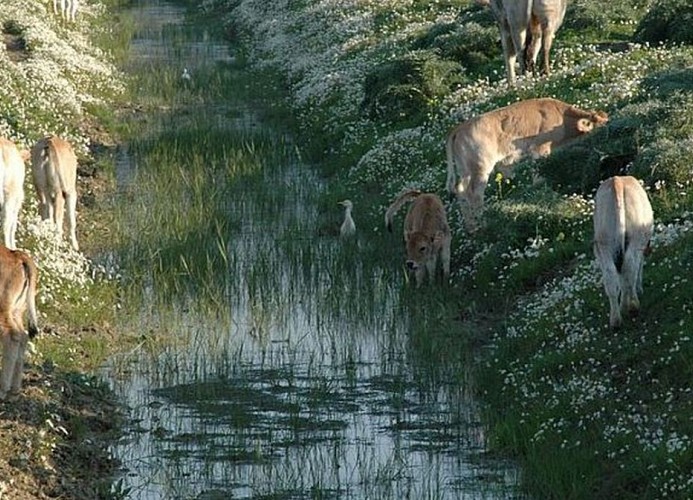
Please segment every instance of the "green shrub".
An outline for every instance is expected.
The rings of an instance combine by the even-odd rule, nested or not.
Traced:
[[[563,25],[565,28],[583,31],[591,29],[597,31],[608,31],[614,23],[625,25],[635,23],[641,18],[643,10],[650,4],[650,0],[615,0],[608,2],[589,0],[578,0],[569,3]]]
[[[366,77],[364,85],[365,96],[361,106],[371,119],[378,119],[395,122],[411,121],[424,115],[437,100],[447,94],[453,85],[464,80],[458,63],[444,60],[431,51],[414,51],[396,60],[387,61],[377,66]]]
[[[24,33],[24,30],[15,20],[11,19],[3,22],[3,33],[8,35],[19,36]]]
[[[603,159],[616,154],[611,148],[613,144],[612,140],[605,141],[607,131],[602,129],[590,134],[597,137],[591,137],[581,141],[574,142],[556,150],[547,157],[537,160],[537,168],[541,177],[545,179],[550,186],[560,193],[568,194],[577,193],[589,193],[598,185],[600,180],[614,174],[611,169],[603,173],[601,165]],[[620,156],[620,152],[616,155]]]
[[[666,98],[674,93],[681,92],[688,92],[693,93],[693,68],[671,70],[666,72],[653,74],[645,78],[641,85],[646,94],[651,95],[656,95],[662,98]]]
[[[693,3],[689,0],[658,0],[641,20],[634,35],[635,41],[654,43],[669,42],[689,44],[693,43]]]
[[[496,58],[500,56],[501,50],[498,28],[493,23],[485,25],[474,21],[464,23],[452,23],[432,26],[429,31],[413,42],[413,48],[417,50],[426,49],[433,49],[441,58],[457,61],[470,72],[477,73],[483,73],[487,65]]]

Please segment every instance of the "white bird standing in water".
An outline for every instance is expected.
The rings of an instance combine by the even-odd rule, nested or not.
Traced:
[[[355,234],[356,230],[356,226],[351,214],[353,207],[353,203],[349,200],[345,200],[338,203],[345,207],[345,217],[340,229],[340,235],[343,237],[349,237]]]
[[[186,81],[189,82],[191,81],[191,76],[187,68],[184,68],[181,78]]]

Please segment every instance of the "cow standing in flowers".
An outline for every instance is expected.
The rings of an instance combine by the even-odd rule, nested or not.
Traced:
[[[534,71],[539,52],[543,48],[543,70],[545,74],[549,74],[550,68],[550,52],[555,34],[563,21],[567,7],[567,0],[476,0],[477,4],[490,7],[499,27],[508,83],[512,87],[515,82],[515,66],[518,62],[521,74],[527,70]]]
[[[470,232],[477,229],[477,220],[483,207],[484,193],[491,175],[496,168],[506,177],[512,177],[512,165],[523,157],[530,156],[536,158],[549,155],[553,149],[576,139],[609,121],[606,112],[584,110],[553,98],[540,98],[521,101],[472,118],[454,127],[448,134],[446,142],[447,166],[447,190],[457,197],[466,227]]]
[[[610,327],[615,329],[621,326],[623,313],[636,314],[640,308],[639,297],[642,292],[642,275],[645,255],[649,249],[649,244],[653,229],[653,212],[647,194],[638,180],[630,176],[616,176],[608,179],[601,184],[595,196],[594,229],[594,253],[602,272],[604,285],[610,304]]]
[[[78,251],[79,247],[76,236],[76,213],[77,195],[76,186],[77,158],[70,143],[56,136],[48,136],[39,140],[31,150],[33,180],[39,201],[39,211],[43,220],[50,220],[55,225],[59,238],[62,238],[65,213],[67,214],[67,222],[70,242],[73,249]]]

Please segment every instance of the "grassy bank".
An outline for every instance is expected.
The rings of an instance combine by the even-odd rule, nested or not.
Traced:
[[[243,40],[258,69],[270,67],[284,75],[305,150],[324,165],[330,188],[323,203],[323,229],[336,224],[335,201],[348,197],[355,202],[354,216],[363,239],[372,243],[368,256],[390,265],[402,248],[382,235],[382,214],[395,193],[410,185],[445,195],[444,136],[451,126],[468,117],[524,98],[552,96],[586,108],[608,111],[610,124],[545,159],[520,163],[514,180],[499,178],[488,187],[484,228],[471,239],[464,233],[456,206],[447,207],[453,226],[454,269],[448,296],[449,314],[460,316],[462,336],[474,325],[485,348],[478,368],[480,392],[486,405],[492,448],[516,457],[525,466],[525,488],[541,498],[687,498],[693,495],[690,379],[691,373],[689,253],[691,218],[690,162],[693,52],[689,33],[666,2],[578,2],[571,4],[555,45],[551,78],[523,78],[513,90],[503,80],[497,31],[489,12],[465,0],[441,2],[355,2],[338,6],[331,2],[230,1],[204,2],[202,8],[227,10],[230,32]],[[609,332],[607,304],[591,252],[593,194],[601,178],[627,172],[644,180],[657,217],[653,254],[646,265],[642,314],[618,333]],[[544,178],[538,185],[531,181],[534,171]],[[690,14],[686,3],[675,4]]]
[[[90,374],[119,346],[127,345],[132,338],[113,329],[119,309],[119,269],[114,265],[107,242],[112,233],[106,197],[113,187],[114,104],[124,102],[127,81],[115,66],[130,40],[126,21],[112,14],[119,2],[82,3],[76,24],[69,24],[53,14],[51,1],[7,0],[0,9],[1,48],[0,63],[0,134],[15,141],[20,148],[29,148],[42,136],[53,132],[71,141],[78,155],[78,238],[83,252],[75,252],[64,242],[56,241],[52,229],[39,219],[35,194],[28,168],[25,185],[25,202],[19,218],[18,246],[32,254],[40,270],[38,302],[41,333],[30,350],[25,385],[18,401],[4,402],[0,409],[0,496],[10,498],[96,498],[108,495],[117,464],[111,458],[105,444],[119,433],[120,411],[106,387]]]

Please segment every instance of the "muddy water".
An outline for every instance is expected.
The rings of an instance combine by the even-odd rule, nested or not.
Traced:
[[[111,451],[123,464],[123,475],[115,490],[128,498],[375,498],[515,498],[516,470],[508,464],[490,459],[485,452],[485,437],[465,374],[467,356],[450,353],[456,346],[431,347],[432,331],[439,327],[441,312],[412,311],[399,274],[359,263],[357,244],[344,245],[333,235],[315,236],[318,219],[316,196],[322,188],[320,181],[302,161],[291,141],[278,136],[276,147],[286,149],[285,162],[265,171],[265,186],[274,186],[272,197],[237,188],[228,200],[228,216],[236,222],[225,243],[230,270],[224,318],[208,316],[172,301],[171,311],[142,313],[142,330],[166,327],[177,341],[153,353],[140,347],[113,360],[103,371],[115,391],[131,409],[132,422],[124,439]],[[170,62],[176,71],[187,66],[193,75],[206,65],[234,65],[234,58],[227,45],[186,27],[182,9],[153,0],[135,5],[135,17],[142,25],[132,46],[131,71],[145,71],[150,63]],[[242,119],[228,120],[228,103],[217,103],[205,112],[211,127],[257,128],[256,119],[244,112],[237,113]],[[118,161],[118,181],[126,187],[136,173],[138,160],[123,146]],[[157,127],[186,125],[156,122]],[[339,224],[339,208],[335,207],[335,225]]]

